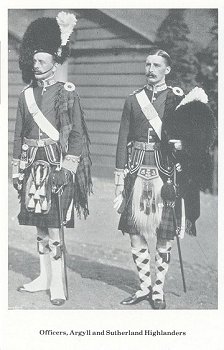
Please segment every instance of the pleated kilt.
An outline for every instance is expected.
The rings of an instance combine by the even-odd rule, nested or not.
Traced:
[[[20,193],[20,212],[18,215],[18,220],[20,225],[25,225],[36,226],[44,228],[60,228],[59,212],[58,199],[58,194],[52,193],[50,188],[48,188],[49,193],[51,193],[51,200],[50,209],[45,213],[38,213],[32,212],[27,210],[27,182],[30,176],[34,163],[30,166],[24,171],[25,175],[24,176],[22,189]],[[66,224],[66,227],[74,228],[74,210],[71,211],[71,217],[67,220],[67,213],[72,201],[74,194],[74,187],[72,175],[69,176],[68,185],[64,186],[64,190],[61,197],[61,203],[63,210],[63,220]],[[50,166],[50,172],[55,170],[56,166],[49,164],[47,157],[43,148],[39,148],[36,154],[35,161],[40,160],[46,161]],[[51,186],[50,182],[47,187]]]
[[[134,222],[133,217],[132,204],[132,200],[133,190],[135,182],[137,176],[137,172],[136,172],[132,174],[128,174],[125,179],[124,187],[124,191],[125,205],[123,212],[121,214],[119,223],[118,228],[120,230],[124,233],[135,234],[141,234],[137,228]]]
[[[174,239],[175,233],[175,225],[173,213],[170,212],[167,216],[167,211],[163,205],[163,201],[160,195],[163,181],[160,177],[151,181],[151,185],[155,187],[154,194],[156,201],[156,207],[153,214],[153,205],[150,206],[148,214],[145,215],[140,212],[146,209],[142,208],[138,209],[138,204],[141,208],[141,198],[144,191],[144,187],[140,187],[136,184],[139,182],[138,172],[139,166],[143,165],[152,166],[156,166],[153,152],[145,152],[145,156],[142,158],[141,165],[138,161],[139,157],[134,153],[139,153],[139,150],[135,150],[132,154],[132,158],[129,169],[130,170],[133,163],[138,169],[134,172],[129,172],[125,178],[123,195],[125,201],[124,210],[122,211],[118,227],[123,233],[142,235],[148,238],[156,235],[158,239],[170,240]],[[178,213],[178,224],[180,221],[180,210],[178,205],[175,209]],[[134,203],[136,195],[136,191],[141,191],[137,197],[137,205]],[[139,216],[143,216],[139,225],[136,219]]]

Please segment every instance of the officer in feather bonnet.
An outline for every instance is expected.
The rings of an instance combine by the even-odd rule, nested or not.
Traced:
[[[20,49],[19,64],[24,82],[28,84],[19,97],[14,138],[13,157],[13,185],[18,191],[21,203],[20,212],[18,216],[19,224],[35,226],[37,234],[37,246],[40,262],[40,275],[35,279],[19,287],[18,291],[31,293],[43,290],[49,290],[51,304],[58,306],[62,305],[68,297],[68,292],[65,257],[64,234],[64,227],[74,227],[74,208],[80,216],[83,211],[84,216],[88,216],[88,195],[92,186],[90,170],[89,143],[83,112],[78,94],[75,89],[75,85],[69,82],[64,83],[56,80],[55,75],[58,65],[63,63],[69,55],[69,38],[72,33],[77,21],[74,14],[66,13],[61,11],[56,18],[44,17],[33,21],[28,27],[24,35]]]

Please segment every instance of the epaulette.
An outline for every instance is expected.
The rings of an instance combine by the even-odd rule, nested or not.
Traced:
[[[75,91],[75,85],[74,84],[70,82],[66,82],[64,85],[64,89],[67,91]]]
[[[134,95],[139,92],[145,88],[145,85],[142,89],[142,87],[138,89],[134,90],[131,94],[128,95],[130,96]]]
[[[183,90],[179,87],[178,87],[166,86],[171,89],[175,95],[180,96],[184,96],[184,94]]]

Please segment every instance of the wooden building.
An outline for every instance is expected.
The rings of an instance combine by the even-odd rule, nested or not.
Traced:
[[[71,57],[68,63],[68,80],[74,83],[81,98],[86,115],[86,119],[91,141],[91,150],[93,165],[93,172],[95,176],[105,175],[112,176],[115,163],[115,155],[119,124],[125,97],[145,83],[144,70],[144,62],[149,48],[153,45],[153,41],[146,31],[136,29],[137,25],[132,25],[122,16],[118,19],[115,12],[84,9],[86,10],[69,10],[77,15],[78,21],[76,29],[71,38]],[[47,16],[56,16],[60,10],[39,9],[17,10],[9,10],[9,138],[9,157],[11,159],[14,128],[18,95],[24,87],[18,65],[18,48],[23,34],[30,22],[38,17]],[[155,11],[161,23],[166,13],[162,10],[160,16],[158,10],[146,10],[153,20]]]

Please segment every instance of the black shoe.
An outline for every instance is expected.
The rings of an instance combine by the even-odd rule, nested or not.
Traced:
[[[23,285],[18,287],[17,286],[17,291],[21,293],[35,293],[45,291],[46,289],[35,290],[33,291],[27,290]]]
[[[65,299],[52,299],[54,300],[50,300],[53,305],[56,306],[60,306],[64,304],[65,303]]]
[[[127,298],[126,298],[120,302],[120,304],[125,305],[131,305],[136,304],[144,300],[146,300],[150,301],[151,297],[151,292],[149,292],[149,293],[143,296],[139,297],[136,296],[136,294],[134,294],[130,296]]]
[[[24,286],[19,286],[17,289],[17,291],[21,293],[26,293],[24,292],[29,293],[33,293],[36,291],[31,291],[27,290]]]
[[[152,305],[153,309],[157,310],[161,310],[166,308],[166,302],[164,296],[163,299],[158,299],[152,300]]]

